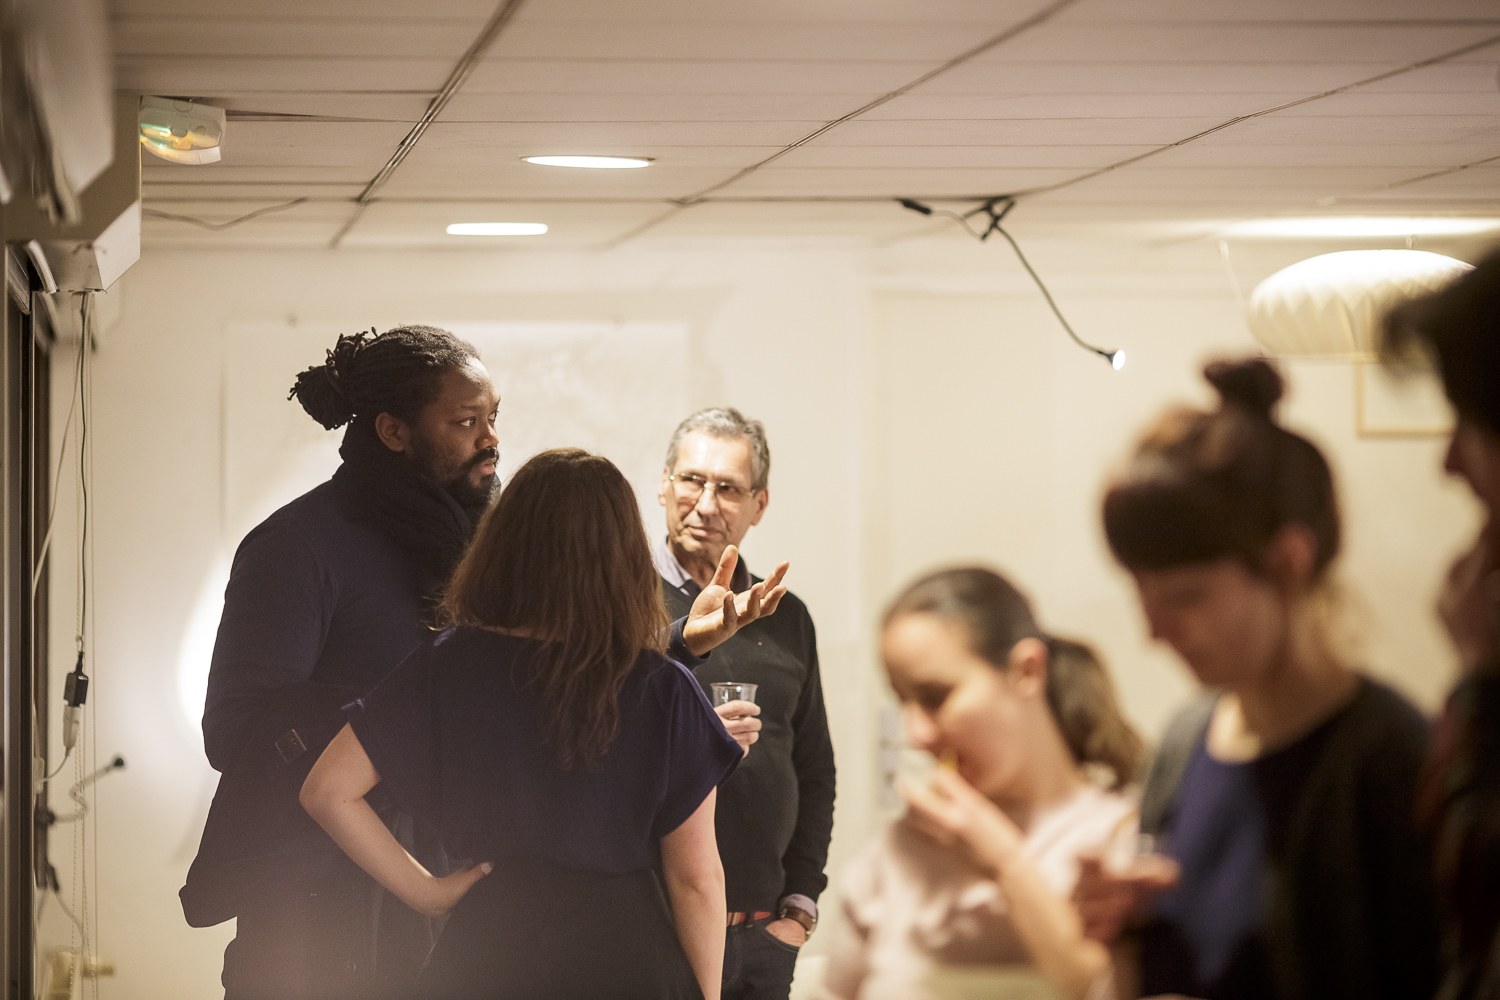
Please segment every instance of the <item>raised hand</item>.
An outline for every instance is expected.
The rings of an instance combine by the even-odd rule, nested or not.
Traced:
[[[787,562],[780,564],[768,578],[738,594],[732,593],[730,589],[733,574],[738,562],[738,549],[732,545],[726,547],[711,582],[695,599],[684,627],[684,640],[690,653],[700,657],[728,639],[744,625],[773,613],[787,589],[781,582],[789,566]]]

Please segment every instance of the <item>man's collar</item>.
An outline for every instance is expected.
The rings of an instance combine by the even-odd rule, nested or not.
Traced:
[[[660,576],[674,587],[687,593],[695,598],[702,589],[678,561],[667,539],[663,537],[653,552],[653,562]],[[751,575],[742,555],[731,579],[731,592],[738,593],[751,587]]]

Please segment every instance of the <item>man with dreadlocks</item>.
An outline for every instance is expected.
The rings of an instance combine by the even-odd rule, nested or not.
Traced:
[[[342,706],[364,695],[428,636],[437,598],[497,487],[496,391],[474,347],[445,331],[423,325],[340,337],[324,363],[299,374],[290,394],[327,430],[348,424],[340,450],[343,463],[330,480],[280,509],[248,534],[236,552],[210,671],[203,727],[207,758],[223,774],[196,858],[181,896],[188,923],[203,927],[237,917],[237,935],[226,951],[223,978],[227,1000],[350,1000],[406,995],[433,941],[430,922],[387,895],[323,834],[297,804],[298,789],[319,753],[344,723]],[[726,589],[734,567],[729,564],[687,617],[673,624],[670,655],[692,665],[740,625],[773,611],[785,588],[760,586],[737,596]],[[419,829],[386,802],[371,802],[400,840],[430,868],[447,869],[433,832]]]

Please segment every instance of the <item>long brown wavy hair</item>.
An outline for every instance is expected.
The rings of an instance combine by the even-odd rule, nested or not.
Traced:
[[[580,760],[591,766],[605,753],[618,732],[618,694],[644,649],[662,651],[668,622],[635,495],[619,470],[609,460],[572,447],[539,453],[521,467],[480,522],[475,537],[445,591],[439,613],[444,623],[519,630],[544,642],[532,675],[549,713],[549,736],[565,769]]]

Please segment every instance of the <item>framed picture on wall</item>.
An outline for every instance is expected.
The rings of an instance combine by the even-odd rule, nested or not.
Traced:
[[[1360,437],[1428,437],[1445,436],[1451,433],[1455,420],[1454,413],[1442,390],[1440,382],[1434,374],[1394,375],[1379,363],[1364,362],[1354,364],[1356,429]]]

